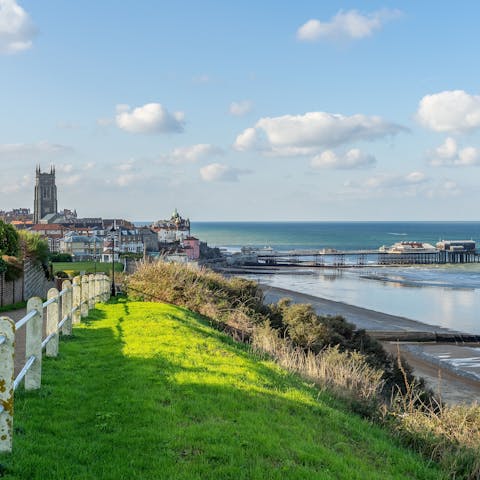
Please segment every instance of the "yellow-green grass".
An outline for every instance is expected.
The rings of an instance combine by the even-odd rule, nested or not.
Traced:
[[[251,354],[247,346],[233,342],[230,338],[211,328],[196,315],[184,309],[157,303],[120,301],[97,307],[83,324],[75,328],[73,338],[61,341],[59,359],[45,359],[42,390],[35,392],[18,391],[16,397],[14,453],[0,457],[4,479],[153,479],[383,479],[438,479],[443,477],[436,467],[401,446],[386,432],[342,408],[326,391],[322,393],[268,361]]]
[[[90,261],[85,261],[83,262],[52,262],[53,270],[54,273],[61,271],[76,271],[88,273],[100,273],[102,272],[107,273],[111,273],[112,269],[112,263],[106,263]],[[122,272],[124,267],[123,263],[117,262],[115,264],[115,272]]]

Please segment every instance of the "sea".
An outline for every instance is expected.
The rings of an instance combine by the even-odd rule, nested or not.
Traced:
[[[341,269],[329,268],[306,268],[279,274],[250,276],[263,283],[362,307],[472,334],[480,334],[480,264],[476,264],[381,267],[367,266],[360,268]],[[239,251],[242,246],[270,247],[278,251],[297,249],[311,250],[332,249],[343,250],[376,249],[384,245],[389,246],[399,241],[417,241],[435,244],[440,240],[475,240],[480,247],[480,222],[192,222],[192,234],[212,246],[220,247],[232,252]]]

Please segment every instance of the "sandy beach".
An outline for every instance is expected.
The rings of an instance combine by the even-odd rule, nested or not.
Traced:
[[[442,399],[448,404],[480,402],[480,345],[468,345],[451,343],[394,341],[383,342],[385,349],[391,353],[395,354],[399,351],[413,368],[416,375],[424,378],[429,386],[435,391],[440,392]],[[452,334],[454,331],[437,326],[430,325],[403,317],[396,316],[314,296],[261,284],[267,303],[275,303],[281,298],[289,297],[294,303],[310,303],[320,315],[340,315],[360,329],[364,329],[373,333],[378,333],[377,337],[381,337],[383,333],[393,334],[398,333],[399,338],[405,335],[414,335],[419,332],[424,333]]]

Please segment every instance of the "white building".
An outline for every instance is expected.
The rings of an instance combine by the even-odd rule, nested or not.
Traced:
[[[59,242],[59,251],[62,253],[69,253],[74,261],[89,260],[99,258],[103,249],[103,239],[96,236],[91,236],[79,235],[75,232],[71,231],[66,234]]]

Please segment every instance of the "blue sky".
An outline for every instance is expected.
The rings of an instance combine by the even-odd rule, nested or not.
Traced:
[[[480,4],[424,1],[380,2],[177,1],[66,1],[0,0],[0,208],[32,207],[35,164],[56,165],[60,208],[76,208],[80,215],[152,220],[167,217],[174,207],[193,220],[475,220],[480,194],[477,184],[480,162],[480,98],[478,53]]]

